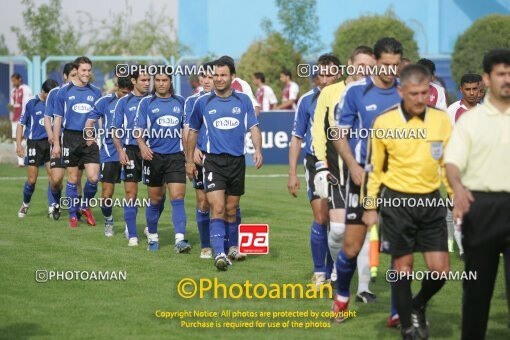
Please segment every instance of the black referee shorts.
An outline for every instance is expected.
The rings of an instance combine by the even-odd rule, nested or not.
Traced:
[[[428,194],[408,194],[395,191],[387,187],[383,187],[381,191],[381,198],[390,200],[394,203],[390,206],[384,206],[380,207],[381,222],[380,225],[382,250],[396,257],[407,255],[417,252],[430,252],[435,251],[448,252],[447,242],[448,236],[446,220],[447,208],[438,206],[410,206],[403,203],[410,199],[419,200],[423,202],[429,201],[441,201],[441,196],[438,190]]]
[[[39,167],[50,161],[50,145],[47,139],[40,139],[36,140],[30,139],[27,140],[27,148],[26,165]]]
[[[246,168],[244,155],[242,156],[235,156],[228,154],[206,154],[204,157],[203,169],[204,189],[206,193],[218,190],[225,190],[227,195],[240,196],[244,194],[245,190],[245,174]]]

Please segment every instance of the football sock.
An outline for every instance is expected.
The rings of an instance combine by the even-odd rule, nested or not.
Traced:
[[[210,236],[210,222],[209,211],[205,212],[200,211],[202,210],[197,209],[196,212],[196,219],[200,237],[201,245],[202,248],[209,248],[211,247]]]
[[[27,180],[24,185],[23,196],[23,201],[25,204],[29,204],[31,200],[31,198],[35,189],[35,185],[30,185]]]
[[[314,264],[314,272],[327,272],[326,265],[325,265],[327,250],[327,225],[318,224],[314,221],[312,224],[311,229],[310,243],[313,262]]]
[[[347,257],[342,249],[338,255],[336,263],[337,278],[338,290],[338,294],[343,297],[348,298],[350,294],[349,290],[351,281],[356,267],[356,257],[351,259],[347,258]]]

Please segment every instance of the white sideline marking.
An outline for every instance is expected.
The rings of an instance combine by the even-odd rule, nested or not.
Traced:
[[[265,175],[253,174],[247,174],[244,176],[251,178],[277,178],[288,177],[288,175],[286,174],[269,174]],[[27,178],[26,176],[18,177],[11,177],[5,176],[7,177],[0,177],[0,180],[23,180]],[[44,180],[49,178],[46,176],[39,176],[38,179]],[[305,177],[304,175],[300,174],[299,173],[298,177]]]

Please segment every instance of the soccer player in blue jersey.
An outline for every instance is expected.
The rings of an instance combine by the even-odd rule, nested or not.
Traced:
[[[386,68],[386,74],[382,73],[353,82],[348,85],[338,106],[336,114],[339,120],[339,126],[341,130],[340,137],[334,144],[349,170],[349,177],[347,181],[347,192],[346,225],[343,249],[339,252],[336,262],[336,267],[338,278],[338,292],[335,296],[332,310],[338,312],[346,310],[348,306],[350,297],[349,287],[356,267],[356,260],[365,240],[368,227],[362,222],[363,209],[360,188],[364,173],[367,148],[367,133],[376,117],[389,108],[400,102],[402,98],[398,95],[396,76],[389,72],[389,67],[398,67],[403,53],[403,48],[400,42],[393,38],[381,38],[374,46],[374,53],[377,66]],[[341,323],[344,319],[341,312],[335,321]]]
[[[61,213],[60,201],[63,185],[63,180],[65,171],[65,167],[60,157],[56,158],[51,155],[50,162],[50,168],[51,182],[50,193],[56,203],[49,209],[49,214],[53,219],[58,220]],[[50,151],[52,155],[53,142],[54,140],[53,131],[54,105],[56,96],[60,87],[55,87],[48,94],[46,102],[46,108],[44,114],[44,124],[50,146]],[[73,63],[66,63],[64,66],[62,75],[64,82],[64,87],[76,77],[76,69]],[[80,163],[77,184],[76,186],[79,200],[81,200],[82,190],[81,179],[84,166]],[[79,210],[78,214],[78,218],[80,218],[81,214]]]
[[[91,132],[97,120],[101,119],[103,129],[105,132],[101,138],[100,161],[100,171],[102,187],[102,193],[101,198],[106,199],[111,199],[113,196],[115,184],[120,182],[122,165],[120,164],[117,150],[114,144],[111,132],[113,124],[115,109],[119,100],[133,90],[133,84],[130,78],[126,77],[119,77],[118,82],[117,91],[102,97],[96,102],[94,108],[88,117],[86,126]],[[114,233],[114,221],[112,211],[112,206],[101,206],[101,208],[105,221],[105,226],[104,233],[106,237],[113,237]],[[105,199],[102,203],[108,203]]]
[[[48,94],[53,88],[58,87],[58,83],[56,81],[49,79],[42,84],[42,90],[40,94],[28,100],[19,121],[16,132],[16,150],[18,157],[25,157],[25,150],[21,144],[22,137],[27,138],[27,153],[26,157],[27,171],[27,180],[24,185],[22,205],[18,212],[18,217],[22,218],[26,216],[35,187],[38,176],[39,166],[45,165],[50,180],[50,184],[47,190],[50,191],[51,181],[50,170],[50,146],[44,126],[44,115],[46,102]],[[55,205],[52,194],[48,192],[48,202],[50,208]]]
[[[224,244],[226,225],[229,231],[229,252],[232,258],[237,257],[238,229],[236,210],[239,205],[240,197],[244,194],[245,172],[245,131],[250,130],[255,151],[253,157],[256,168],[262,167],[261,135],[253,105],[248,95],[233,90],[231,86],[235,72],[235,65],[227,58],[220,58],[214,62],[214,91],[199,97],[195,103],[189,122],[189,131],[186,150],[186,171],[189,179],[193,180],[196,175],[196,166],[193,158],[199,132],[203,124],[206,126],[205,154],[203,160],[204,189],[212,212],[212,218],[210,222],[211,241],[215,254],[215,266],[221,270],[226,270],[230,262],[226,256]]]
[[[77,190],[77,183],[79,179],[79,165],[83,163],[87,175],[87,179],[84,189],[84,197],[86,201],[94,197],[97,191],[97,185],[99,169],[99,148],[93,141],[85,141],[83,133],[88,114],[92,111],[94,103],[101,97],[101,91],[89,82],[92,74],[92,63],[88,57],[78,57],[74,62],[77,73],[76,78],[68,85],[59,89],[55,101],[55,114],[53,130],[53,136],[59,136],[63,126],[62,142],[61,146],[59,139],[54,137],[54,146],[52,150],[54,157],[61,157],[68,172],[68,180],[66,186],[66,195],[72,200],[69,209],[70,216],[69,225],[74,229],[78,224],[77,212],[78,208],[75,201],[78,197]],[[89,207],[84,211],[88,221],[92,214]]]
[[[130,75],[133,86],[133,91],[119,100],[115,109],[115,115],[113,125],[113,141],[118,153],[118,158],[123,168],[124,176],[124,184],[126,201],[131,203],[124,205],[124,218],[126,225],[128,242],[128,246],[138,246],[138,237],[136,225],[136,220],[138,209],[136,202],[138,191],[138,184],[142,179],[142,157],[138,146],[136,140],[133,135],[134,123],[137,109],[140,102],[147,94],[150,86],[150,76],[145,73],[136,72]],[[122,141],[117,137],[123,137]]]
[[[326,75],[326,70],[331,66],[339,66],[340,62],[337,57],[331,54],[324,54],[319,57],[318,64],[321,68],[321,72],[318,73],[319,85],[303,95],[298,102],[297,109],[295,115],[291,141],[289,149],[289,172],[288,189],[290,194],[296,197],[299,190],[299,180],[297,176],[297,163],[301,149],[302,139],[306,140],[304,165],[308,196],[313,213],[314,218],[311,228],[310,243],[313,263],[314,263],[314,273],[312,281],[318,288],[325,283],[330,276],[333,266],[333,262],[328,247],[328,228],[329,212],[328,201],[319,197],[316,193],[314,182],[316,172],[315,165],[318,161],[312,146],[312,136],[311,129],[314,119],[315,110],[317,105],[317,101],[322,89],[326,86],[334,82],[338,77]]]
[[[196,219],[200,236],[201,248],[201,252],[200,257],[204,259],[208,259],[212,258],[212,252],[210,240],[210,221],[209,206],[204,189],[202,167],[202,161],[205,148],[204,142],[205,136],[205,126],[202,126],[198,134],[196,147],[194,153],[194,161],[197,167],[197,171],[196,176],[193,181],[193,185],[196,191]],[[212,91],[214,86],[213,81],[213,69],[214,65],[211,61],[202,65],[203,73],[199,75],[199,80],[203,90],[187,98],[184,106],[186,119],[184,127],[184,137],[187,137],[189,130],[189,119],[191,115],[193,107],[197,99],[201,96]]]
[[[139,146],[143,161],[144,182],[147,186],[150,204],[146,209],[146,218],[148,229],[148,251],[155,251],[159,250],[158,223],[161,212],[161,206],[165,191],[160,190],[163,185],[168,189],[172,207],[172,219],[175,236],[175,253],[188,253],[192,248],[184,238],[186,229],[186,217],[184,205],[184,200],[186,189],[186,181],[184,149],[182,139],[182,130],[184,122],[184,98],[174,93],[171,75],[162,73],[154,76],[154,91],[152,95],[144,98],[139,104],[135,120],[135,128],[144,131],[136,140]]]

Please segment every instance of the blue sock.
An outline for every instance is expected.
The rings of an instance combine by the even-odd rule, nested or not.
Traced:
[[[328,246],[327,248],[326,266],[326,271],[327,269],[326,275],[326,279],[328,279],[328,281],[331,277],[331,274],[333,270],[334,261],[333,260],[330,251]]]
[[[336,263],[337,274],[338,292],[339,295],[345,297],[349,297],[350,295],[349,289],[352,278],[356,268],[356,262],[357,258],[355,257],[352,259],[348,259],[343,250],[341,250],[338,255]]]
[[[159,206],[160,206],[159,216],[161,216],[161,215],[164,210],[165,203],[166,199],[166,193],[162,198],[161,202]]]
[[[27,180],[24,185],[23,196],[23,202],[27,204],[30,203],[31,199],[32,196],[35,189],[35,185],[30,185]]]
[[[58,204],[60,205],[60,202],[62,194],[61,190],[57,190],[55,191],[51,191],[52,196],[54,201]]]
[[[103,215],[105,218],[106,219],[110,217],[113,219],[112,212],[112,207],[110,206],[102,206],[101,208]]]
[[[96,195],[97,191],[97,183],[92,183],[87,180],[84,187],[83,192],[88,207],[88,202]]]
[[[210,227],[211,241],[215,254],[217,255],[224,252],[225,225],[225,221],[222,219],[210,219]]]
[[[205,212],[200,211],[202,210],[197,209],[196,212],[196,219],[200,237],[201,244],[201,248],[209,248],[211,247],[210,236],[210,220],[209,211]]]
[[[327,241],[327,226],[319,224],[314,221],[311,228],[311,242],[310,240],[311,247],[312,257],[314,265],[314,272],[327,272],[325,262],[328,248]]]
[[[227,253],[228,253],[229,247],[229,235],[230,237],[229,225],[227,221],[225,219],[224,221],[224,252]]]
[[[130,239],[132,237],[137,237],[136,220],[138,208],[136,205],[129,205],[129,204],[124,207],[124,219],[128,228],[129,235]]]
[[[171,200],[172,210],[172,220],[174,227],[174,233],[177,234],[179,233],[184,235],[186,231],[186,225],[187,221],[186,216],[184,204],[184,199],[177,199],[175,200]]]
[[[51,186],[49,182],[48,184],[47,192],[48,204],[49,206],[53,206],[56,202],[54,198],[51,190]]]
[[[236,246],[237,248],[238,244],[238,226],[237,221],[235,222],[228,223],[229,235],[229,247]]]
[[[236,210],[236,217],[237,221],[236,221],[238,225],[240,225],[242,220],[241,215],[241,210],[239,205]]]
[[[153,234],[157,233],[158,227],[158,220],[159,220],[161,204],[155,204],[151,202],[147,208],[146,209],[146,220],[149,233]]]
[[[76,199],[80,196],[77,195],[76,184],[75,184],[68,182],[66,184],[66,196],[71,199],[69,210],[70,217],[77,217],[77,213],[78,207],[75,203],[76,203]]]
[[[394,285],[392,284],[390,284],[390,293],[391,311],[391,315],[392,317],[397,314],[398,314],[397,307],[396,309],[394,298]],[[390,271],[394,269],[393,264],[393,259],[391,259]]]

